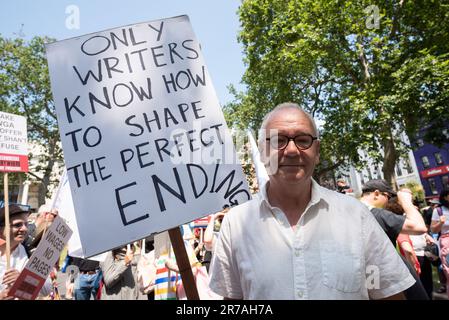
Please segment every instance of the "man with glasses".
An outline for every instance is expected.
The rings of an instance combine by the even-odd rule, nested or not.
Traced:
[[[408,189],[402,189],[396,193],[388,183],[382,179],[375,179],[369,181],[362,186],[362,195],[361,200],[370,210],[373,215],[392,243],[395,248],[397,238],[400,233],[411,235],[421,235],[427,232],[427,228],[423,219],[419,211],[413,204],[412,192]],[[404,292],[407,299],[412,300],[428,300],[429,298],[413,266],[404,259],[403,260],[410,272],[416,280],[415,284]],[[404,211],[406,215],[398,215],[384,208],[392,197],[397,197],[397,201]]]
[[[10,265],[10,269],[6,270],[6,244],[5,223],[5,208],[0,208],[0,289],[0,300],[12,298],[7,296],[9,288],[11,288],[28,261],[28,257],[24,247],[21,243],[25,240],[28,231],[27,222],[29,212],[23,206],[15,205],[9,206],[10,228],[10,244],[11,248]],[[51,290],[51,282],[47,279],[39,294],[44,295],[48,295]]]
[[[312,175],[320,155],[320,141],[314,119],[296,104],[286,103],[278,106],[264,118],[259,135],[259,144],[262,158],[270,178],[253,200],[232,208],[223,220],[211,265],[211,289],[221,296],[234,299],[363,299],[402,298],[402,291],[411,286],[415,281],[401,261],[398,255],[366,206],[353,198],[321,187],[313,180]]]

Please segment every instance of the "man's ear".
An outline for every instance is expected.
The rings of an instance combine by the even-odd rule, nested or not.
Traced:
[[[320,161],[320,140],[317,140],[316,142],[317,146],[316,147],[317,149],[315,161],[315,165],[318,165]]]
[[[371,193],[373,193],[375,199],[376,198],[377,199],[380,195],[381,194],[379,190],[375,190]]]

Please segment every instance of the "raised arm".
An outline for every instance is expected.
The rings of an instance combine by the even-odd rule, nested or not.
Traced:
[[[412,192],[408,189],[401,189],[397,194],[399,204],[403,207],[406,217],[403,227],[401,232],[407,234],[415,235],[419,235],[427,232],[427,228],[421,214],[418,209],[414,206],[412,198]]]

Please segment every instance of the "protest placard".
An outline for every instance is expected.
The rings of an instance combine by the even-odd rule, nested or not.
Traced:
[[[247,183],[237,156],[197,39],[186,15],[122,27],[48,44],[47,53],[51,82],[64,154],[84,256],[88,257],[145,237],[153,233],[163,231],[220,210],[226,204],[231,205],[245,202],[250,199]]]
[[[9,292],[9,295],[17,297],[21,299],[32,300],[36,298],[55,264],[59,259],[61,253],[65,245],[68,241],[72,233],[72,231],[61,217],[57,216],[52,223],[43,236],[37,248],[28,261],[18,278]]]
[[[13,114],[2,112],[0,112],[0,172],[28,172],[28,153],[27,130],[27,121],[25,117]]]

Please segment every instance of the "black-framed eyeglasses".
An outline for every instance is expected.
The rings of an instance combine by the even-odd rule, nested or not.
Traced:
[[[296,146],[299,150],[305,150],[310,148],[315,140],[319,139],[309,134],[301,134],[293,137],[291,137],[283,135],[275,135],[271,137],[265,139],[270,142],[271,147],[278,150],[282,150],[286,148],[290,141],[294,141],[294,142]]]

